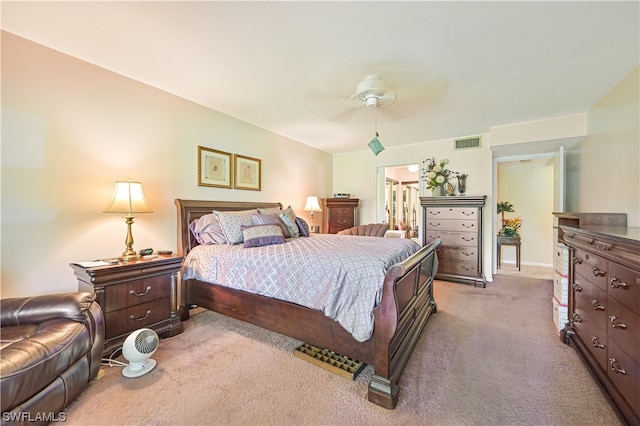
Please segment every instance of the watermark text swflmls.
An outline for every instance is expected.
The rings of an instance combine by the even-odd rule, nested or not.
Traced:
[[[2,422],[16,422],[20,423],[41,422],[64,422],[67,420],[65,412],[3,412],[2,415]]]

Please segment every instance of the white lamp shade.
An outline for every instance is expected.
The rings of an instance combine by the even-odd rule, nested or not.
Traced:
[[[322,211],[319,204],[317,196],[309,196],[306,201],[305,208],[304,206],[304,211],[313,212]]]
[[[113,198],[104,211],[106,213],[120,213],[130,215],[140,213],[151,213],[153,212],[145,200],[142,188],[142,184],[139,182],[123,181],[117,181],[115,184],[115,188]]]

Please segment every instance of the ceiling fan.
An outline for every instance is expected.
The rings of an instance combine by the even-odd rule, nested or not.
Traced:
[[[356,91],[349,99],[354,107],[358,107],[364,105],[368,107],[383,108],[393,103],[396,99],[396,93],[386,87],[386,84],[382,81],[378,75],[370,74],[365,77],[357,86]]]
[[[378,138],[379,136],[377,129],[377,109],[385,107],[393,103],[396,99],[396,94],[394,91],[387,89],[386,85],[376,74],[371,74],[366,76],[364,80],[357,85],[356,93],[352,95],[349,99],[354,107],[358,107],[364,105],[368,108],[374,108],[375,126],[375,136],[368,144],[369,147],[376,156],[385,149]]]

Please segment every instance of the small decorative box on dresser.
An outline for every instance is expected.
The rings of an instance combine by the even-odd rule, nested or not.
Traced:
[[[482,268],[483,261],[482,246],[482,231],[483,227],[482,214],[486,196],[444,196],[440,197],[420,197],[423,213],[423,244],[427,245],[437,238],[441,239],[442,243],[437,250],[439,265],[436,279],[478,285],[485,287],[486,283]]]
[[[325,210],[324,213],[324,223],[327,234],[335,234],[341,230],[350,228],[356,225],[356,210],[359,203],[359,199],[343,198],[328,198],[323,200]]]
[[[77,264],[70,264],[78,281],[78,291],[95,292],[97,301],[103,310],[105,321],[105,342],[104,353],[108,354],[119,348],[130,333],[140,328],[152,328],[162,337],[169,337],[182,333],[183,327],[177,309],[177,297],[178,275],[184,257],[172,255],[161,255],[152,259],[142,259],[110,265],[85,268]]]
[[[640,228],[624,227],[589,226],[574,227],[561,225],[562,238],[569,247],[571,261],[570,266],[569,319],[562,333],[563,340],[574,347],[600,384],[624,421],[635,425],[640,424]]]

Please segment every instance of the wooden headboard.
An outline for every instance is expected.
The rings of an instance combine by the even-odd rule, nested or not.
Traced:
[[[175,203],[177,207],[178,236],[177,240],[178,244],[178,254],[185,256],[191,249],[199,244],[190,231],[189,226],[191,222],[215,210],[220,211],[236,211],[253,209],[258,208],[282,208],[282,204],[275,202],[238,202],[222,201],[200,200],[192,200],[176,199]]]

